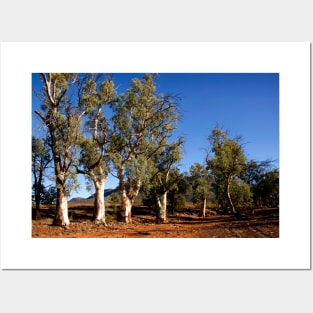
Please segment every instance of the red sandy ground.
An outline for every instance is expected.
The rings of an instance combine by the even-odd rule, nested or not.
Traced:
[[[209,215],[204,218],[198,217],[198,212],[193,209],[187,209],[168,215],[168,223],[160,224],[155,223],[155,217],[152,211],[143,207],[138,207],[134,208],[133,213],[132,224],[127,224],[116,221],[115,216],[110,209],[107,212],[107,226],[94,224],[91,219],[93,210],[92,206],[73,205],[69,210],[70,225],[68,229],[52,225],[54,208],[45,208],[41,209],[41,220],[32,220],[32,237],[35,238],[104,238],[275,238],[279,237],[279,213],[277,209],[263,209],[255,210],[254,215],[249,212],[243,212],[242,219],[238,220],[233,215]],[[208,213],[215,213],[211,211]]]

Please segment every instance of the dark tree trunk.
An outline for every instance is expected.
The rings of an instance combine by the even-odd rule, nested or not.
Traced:
[[[35,176],[34,188],[35,190],[35,207],[32,213],[32,219],[34,220],[38,220],[41,218],[40,211],[41,196],[42,190],[42,183],[43,173],[43,169],[44,168],[40,167],[38,180]]]
[[[238,214],[237,213],[237,212],[231,198],[230,190],[231,178],[228,178],[227,181],[227,191],[226,189],[228,203],[234,215]]]

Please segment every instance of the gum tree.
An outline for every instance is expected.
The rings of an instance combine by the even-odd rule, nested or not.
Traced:
[[[276,202],[278,206],[278,180],[273,184],[269,184],[267,188],[262,188],[268,183],[267,179],[272,175],[271,172],[273,171],[278,171],[278,169],[273,169],[273,165],[274,161],[270,160],[260,161],[251,160],[247,163],[246,168],[241,177],[250,187],[252,194],[253,194],[254,204],[256,206],[266,203],[272,196],[272,192],[276,194]],[[279,176],[277,172],[277,178]],[[266,189],[268,192],[264,192]],[[261,196],[262,192],[264,194]],[[263,192],[259,191],[263,190]]]
[[[112,148],[112,154],[114,166],[116,170],[121,194],[121,206],[118,215],[119,219],[127,223],[131,222],[131,210],[134,202],[144,181],[148,180],[150,174],[149,169],[149,163],[152,156],[159,150],[167,145],[168,139],[174,128],[178,118],[177,109],[175,104],[171,95],[156,95],[155,75],[147,74],[141,80],[134,78],[131,83],[131,87],[123,94],[119,95],[116,101],[112,104],[114,132]]]
[[[45,190],[43,183],[45,172],[52,160],[51,154],[48,148],[46,143],[42,139],[32,136],[32,164],[33,184],[35,204],[35,208],[33,216],[34,220],[40,218],[39,209],[40,211],[40,204]]]
[[[85,128],[86,134],[81,141],[81,151],[79,161],[80,168],[77,167],[77,172],[84,175],[93,183],[95,191],[95,201],[94,214],[93,218],[96,223],[102,223],[106,225],[105,216],[104,189],[110,170],[110,160],[108,152],[108,147],[111,141],[111,131],[103,109],[113,98],[115,93],[113,80],[109,79],[98,84],[96,79],[89,78],[83,88],[83,94],[81,98],[83,105],[87,108]]]
[[[149,202],[155,207],[156,215],[156,219],[158,223],[163,223],[167,221],[167,197],[169,192],[174,189],[178,189],[177,182],[177,170],[173,167],[181,160],[181,152],[180,150],[183,143],[183,139],[181,137],[180,139],[172,143],[161,149],[156,153],[152,156],[151,161],[152,161],[150,169],[151,175],[148,184],[145,185],[144,191],[145,197],[145,201]]]
[[[206,160],[208,167],[215,179],[216,189],[223,195],[232,211],[238,217],[241,215],[237,211],[233,202],[231,191],[231,185],[235,178],[238,180],[246,167],[246,158],[242,147],[239,142],[241,138],[230,139],[225,132],[218,128],[214,128],[208,138],[211,146],[211,156],[208,155]]]
[[[266,206],[279,208],[279,171],[278,169],[274,169],[265,173],[261,176],[254,189],[254,195],[255,201],[257,205],[266,205]]]
[[[202,207],[199,214],[202,218],[206,216],[206,212],[207,200],[209,196],[211,193],[212,178],[209,173],[207,168],[208,167],[200,164],[200,163],[196,163],[190,167],[190,179],[193,192],[193,202],[196,203],[202,203]]]
[[[41,73],[39,76],[42,83],[42,88],[37,93],[41,100],[41,110],[34,111],[38,115],[48,131],[48,141],[53,156],[55,177],[57,192],[56,209],[53,224],[60,226],[69,226],[67,196],[70,191],[70,181],[75,182],[75,175],[73,168],[76,158],[76,152],[77,146],[80,140],[80,128],[82,117],[86,110],[79,104],[78,86],[82,83],[78,74],[64,73]]]
[[[175,210],[186,207],[186,196],[190,190],[190,186],[187,173],[181,173],[179,169],[180,168],[175,167],[170,171],[171,178],[175,183],[171,188],[168,193],[168,203],[169,201],[168,213],[169,213],[173,214]]]

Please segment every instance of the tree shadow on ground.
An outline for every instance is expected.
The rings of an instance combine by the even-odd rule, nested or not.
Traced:
[[[81,207],[69,208],[68,211],[69,217],[71,221],[88,220],[92,220],[93,218],[93,209],[92,207],[80,206]]]

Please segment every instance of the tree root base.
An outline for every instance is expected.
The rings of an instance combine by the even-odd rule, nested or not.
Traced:
[[[94,220],[94,223],[97,225],[104,225],[106,228],[108,226],[105,220],[101,219],[103,220]]]

